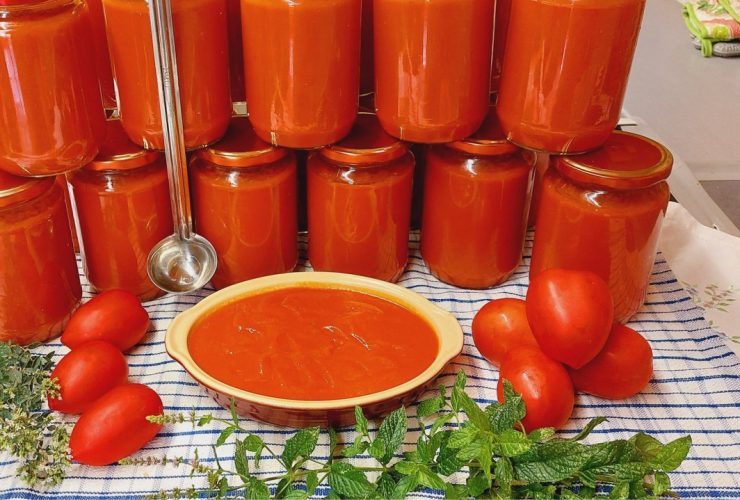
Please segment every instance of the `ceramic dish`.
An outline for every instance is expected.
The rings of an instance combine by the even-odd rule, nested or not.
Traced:
[[[175,318],[168,329],[165,340],[167,352],[221,405],[228,408],[232,398],[240,415],[279,425],[295,427],[318,426],[340,426],[354,423],[354,406],[361,406],[369,417],[378,416],[415,401],[425,388],[462,349],[463,333],[456,319],[448,312],[436,306],[420,295],[400,286],[365,277],[336,273],[310,272],[276,275],[247,281],[218,291]],[[346,399],[307,401],[276,398],[249,392],[223,383],[209,375],[195,363],[188,349],[188,334],[197,320],[220,306],[240,298],[289,287],[336,289],[350,290],[383,298],[410,310],[427,321],[436,335],[439,343],[438,353],[429,366],[416,377],[389,389],[371,394]]]

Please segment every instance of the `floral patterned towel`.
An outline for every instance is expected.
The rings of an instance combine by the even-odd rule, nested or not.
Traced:
[[[683,17],[689,31],[700,41],[703,55],[709,58],[712,54],[712,46],[714,42],[740,39],[740,0],[688,0],[683,5]]]

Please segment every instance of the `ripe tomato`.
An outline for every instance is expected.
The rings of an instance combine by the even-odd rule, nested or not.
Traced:
[[[518,299],[506,298],[491,301],[482,307],[475,316],[472,323],[472,332],[474,343],[481,354],[490,362],[498,366],[504,358],[510,349],[520,347],[539,347],[532,333],[526,316],[525,301]]]
[[[630,397],[642,391],[648,383],[653,374],[652,350],[647,340],[634,330],[621,324],[615,324],[604,348],[592,361],[579,369],[570,371],[571,377],[577,390],[608,399],[622,399]]]
[[[601,351],[610,333],[614,317],[614,308],[608,285],[598,276],[591,272],[561,269],[549,269],[538,275],[531,281],[526,298],[526,311],[529,323],[542,351],[552,358],[575,368],[580,368],[594,358]]]
[[[147,421],[145,417],[163,414],[163,405],[159,396],[149,387],[139,384],[128,384],[114,388],[94,403],[79,419],[72,431],[69,444],[72,456],[75,461],[88,465],[108,465],[118,461],[139,450],[157,435],[162,426]]]
[[[101,293],[83,305],[74,313],[61,337],[62,343],[72,349],[92,340],[103,340],[109,342],[117,347],[122,351],[126,351],[141,341],[149,327],[149,316],[137,297],[128,291],[120,290],[110,290]]]
[[[122,353],[110,343],[102,341],[94,341],[82,345],[62,358],[51,373],[51,377],[57,379],[60,387],[60,399],[47,399],[50,409],[61,412],[75,414],[83,412],[98,399],[114,387],[127,382],[128,368],[126,361]]]
[[[504,389],[503,380],[508,380],[517,392],[521,394],[526,406],[526,416],[521,422],[527,432],[544,427],[552,427],[559,428],[566,424],[573,411],[575,398],[573,386],[567,371],[562,365],[545,355],[541,350],[532,348],[521,348],[510,351],[501,364],[497,392],[499,401],[504,401]]]

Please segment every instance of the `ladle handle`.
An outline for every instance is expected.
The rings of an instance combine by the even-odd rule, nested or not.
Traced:
[[[175,234],[185,240],[190,239],[192,234],[192,218],[181,108],[172,13],[171,0],[148,0],[155,66],[159,91],[160,108],[171,202]]]

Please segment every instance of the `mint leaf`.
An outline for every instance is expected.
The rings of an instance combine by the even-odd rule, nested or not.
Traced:
[[[262,439],[258,436],[249,434],[244,441],[244,445],[247,450],[251,452],[256,453],[264,447],[264,443]]]
[[[532,442],[525,435],[518,431],[512,429],[508,429],[495,436],[493,441],[492,452],[504,457],[514,457],[522,454],[528,451],[532,446]]]
[[[287,492],[283,498],[287,500],[304,500],[308,497],[307,493],[301,490],[297,489],[292,489]]]
[[[451,484],[447,483],[445,490],[445,499],[454,500],[459,500],[467,497],[467,487],[460,485]]]
[[[436,490],[440,490],[444,491],[446,488],[446,482],[433,472],[425,465],[419,465],[419,467],[416,476],[420,484],[429,488]]]
[[[574,500],[582,498],[577,494],[570,490],[566,488],[563,488],[560,492],[560,499],[563,500]]]
[[[368,452],[371,456],[377,460],[382,463],[388,463],[383,461],[385,460],[386,452],[386,446],[385,442],[381,438],[377,438],[368,446]]]
[[[452,413],[448,413],[438,416],[435,420],[430,431],[432,434],[436,433],[441,428],[456,416]]]
[[[438,473],[444,476],[448,476],[460,470],[465,463],[456,457],[458,450],[449,446],[449,441],[453,432],[451,431],[445,431],[437,435],[442,436],[440,442],[440,449],[436,461],[436,469]]]
[[[503,498],[512,498],[512,484],[514,472],[512,464],[510,459],[506,457],[502,457],[495,463],[495,473],[494,477],[499,489],[499,495]]]
[[[489,489],[491,483],[479,469],[478,471],[469,476],[466,482],[467,489],[470,496],[475,497],[482,495],[485,491]]]
[[[444,407],[445,400],[442,396],[438,396],[433,398],[425,400],[419,403],[417,407],[417,417],[421,418],[425,418],[434,414],[440,411]]]
[[[484,433],[481,445],[481,448],[478,454],[477,458],[479,466],[482,470],[489,484],[489,489],[493,478],[491,470],[493,465],[492,444],[493,435],[490,433]]]
[[[579,433],[575,436],[569,439],[572,441],[578,441],[582,440],[588,436],[596,427],[602,423],[608,420],[604,417],[597,417],[589,421]]]
[[[460,393],[464,393],[467,378],[465,374],[462,370],[457,373],[455,384],[454,383],[451,399],[451,405],[454,413],[460,412],[461,407],[459,397]]]
[[[206,415],[201,417],[198,419],[197,424],[198,427],[202,427],[206,425],[212,421],[214,416],[210,415]]]
[[[277,485],[276,489],[275,498],[284,498],[292,489],[293,483],[289,477],[285,477],[279,481]]]
[[[657,472],[654,477],[654,482],[652,490],[654,496],[660,497],[665,493],[669,491],[671,484],[669,476],[663,472]]]
[[[487,412],[490,423],[490,427],[493,432],[499,433],[507,429],[511,429],[525,417],[526,413],[525,404],[521,396],[514,390],[512,385],[508,380],[504,380],[504,401],[496,405],[491,405],[487,408]]]
[[[270,493],[266,483],[254,477],[250,477],[247,491],[246,498],[250,500],[255,500],[259,499],[262,500],[270,497]]]
[[[362,408],[359,406],[355,406],[355,419],[356,423],[355,428],[355,432],[361,435],[366,436],[368,435],[368,421],[364,415]]]
[[[416,489],[419,483],[417,478],[414,474],[409,476],[403,476],[398,482],[392,494],[389,498],[404,498],[412,491]]]
[[[319,427],[313,427],[300,430],[293,436],[286,441],[282,456],[284,464],[287,469],[291,469],[297,457],[309,458],[317,444],[320,431]]]
[[[225,444],[226,440],[234,433],[236,429],[234,427],[230,426],[229,426],[222,431],[218,437],[215,446],[217,447],[222,445]]]
[[[483,439],[476,439],[464,446],[457,452],[456,457],[458,459],[465,462],[475,459],[479,457],[483,448]]]
[[[366,478],[365,473],[348,463],[342,462],[338,462],[331,465],[328,477],[329,484],[334,491],[342,496],[350,498],[361,498],[373,491],[373,487]]]
[[[368,443],[362,439],[364,439],[362,435],[357,435],[352,445],[343,449],[341,454],[345,457],[350,458],[361,454],[365,452],[368,447]]]
[[[401,407],[390,414],[384,419],[379,428],[376,440],[381,440],[385,448],[385,454],[378,460],[385,465],[390,461],[394,454],[402,444],[407,431],[407,415],[404,407]]]
[[[460,370],[458,372],[456,376],[456,380],[453,387],[461,390],[464,390],[467,382],[467,377],[464,371]]]
[[[657,454],[653,462],[654,467],[670,472],[679,467],[688,454],[691,448],[692,442],[691,436],[684,436],[665,445]]]
[[[587,463],[591,456],[590,450],[582,444],[572,441],[551,441],[531,448],[529,451],[513,459],[515,478],[531,483],[552,483],[571,478]]]
[[[338,445],[338,441],[337,434],[334,428],[329,427],[328,431],[329,437],[329,462],[332,462],[336,453]]]
[[[420,465],[419,463],[413,462],[406,460],[400,460],[394,464],[394,470],[400,474],[406,476],[415,474],[419,471]]]
[[[638,433],[629,440],[634,446],[637,452],[642,459],[646,461],[652,461],[656,458],[658,454],[663,448],[663,444],[653,437],[644,433]]]
[[[623,482],[617,484],[612,490],[609,494],[609,498],[623,500],[628,500],[630,497],[630,486],[628,482]]]
[[[378,479],[376,489],[376,493],[382,498],[392,498],[395,489],[397,484],[394,478],[387,472],[383,472]]]
[[[530,440],[538,443],[542,443],[547,441],[554,437],[555,433],[555,429],[550,427],[533,430],[528,436]]]
[[[249,474],[249,470],[247,454],[247,450],[244,441],[236,439],[235,448],[235,467],[237,474],[241,477],[242,481],[246,483],[248,480]]]
[[[318,475],[316,471],[310,471],[306,477],[306,484],[308,497],[314,495],[315,491],[319,484],[319,480]]]
[[[481,430],[486,431],[491,430],[491,424],[488,417],[482,409],[465,393],[463,389],[455,387],[453,393],[453,399],[457,399],[457,404],[464,412],[467,416],[469,422]]]
[[[462,427],[452,432],[448,444],[449,447],[459,449],[469,444],[476,439],[480,431],[473,426],[465,423]]]

